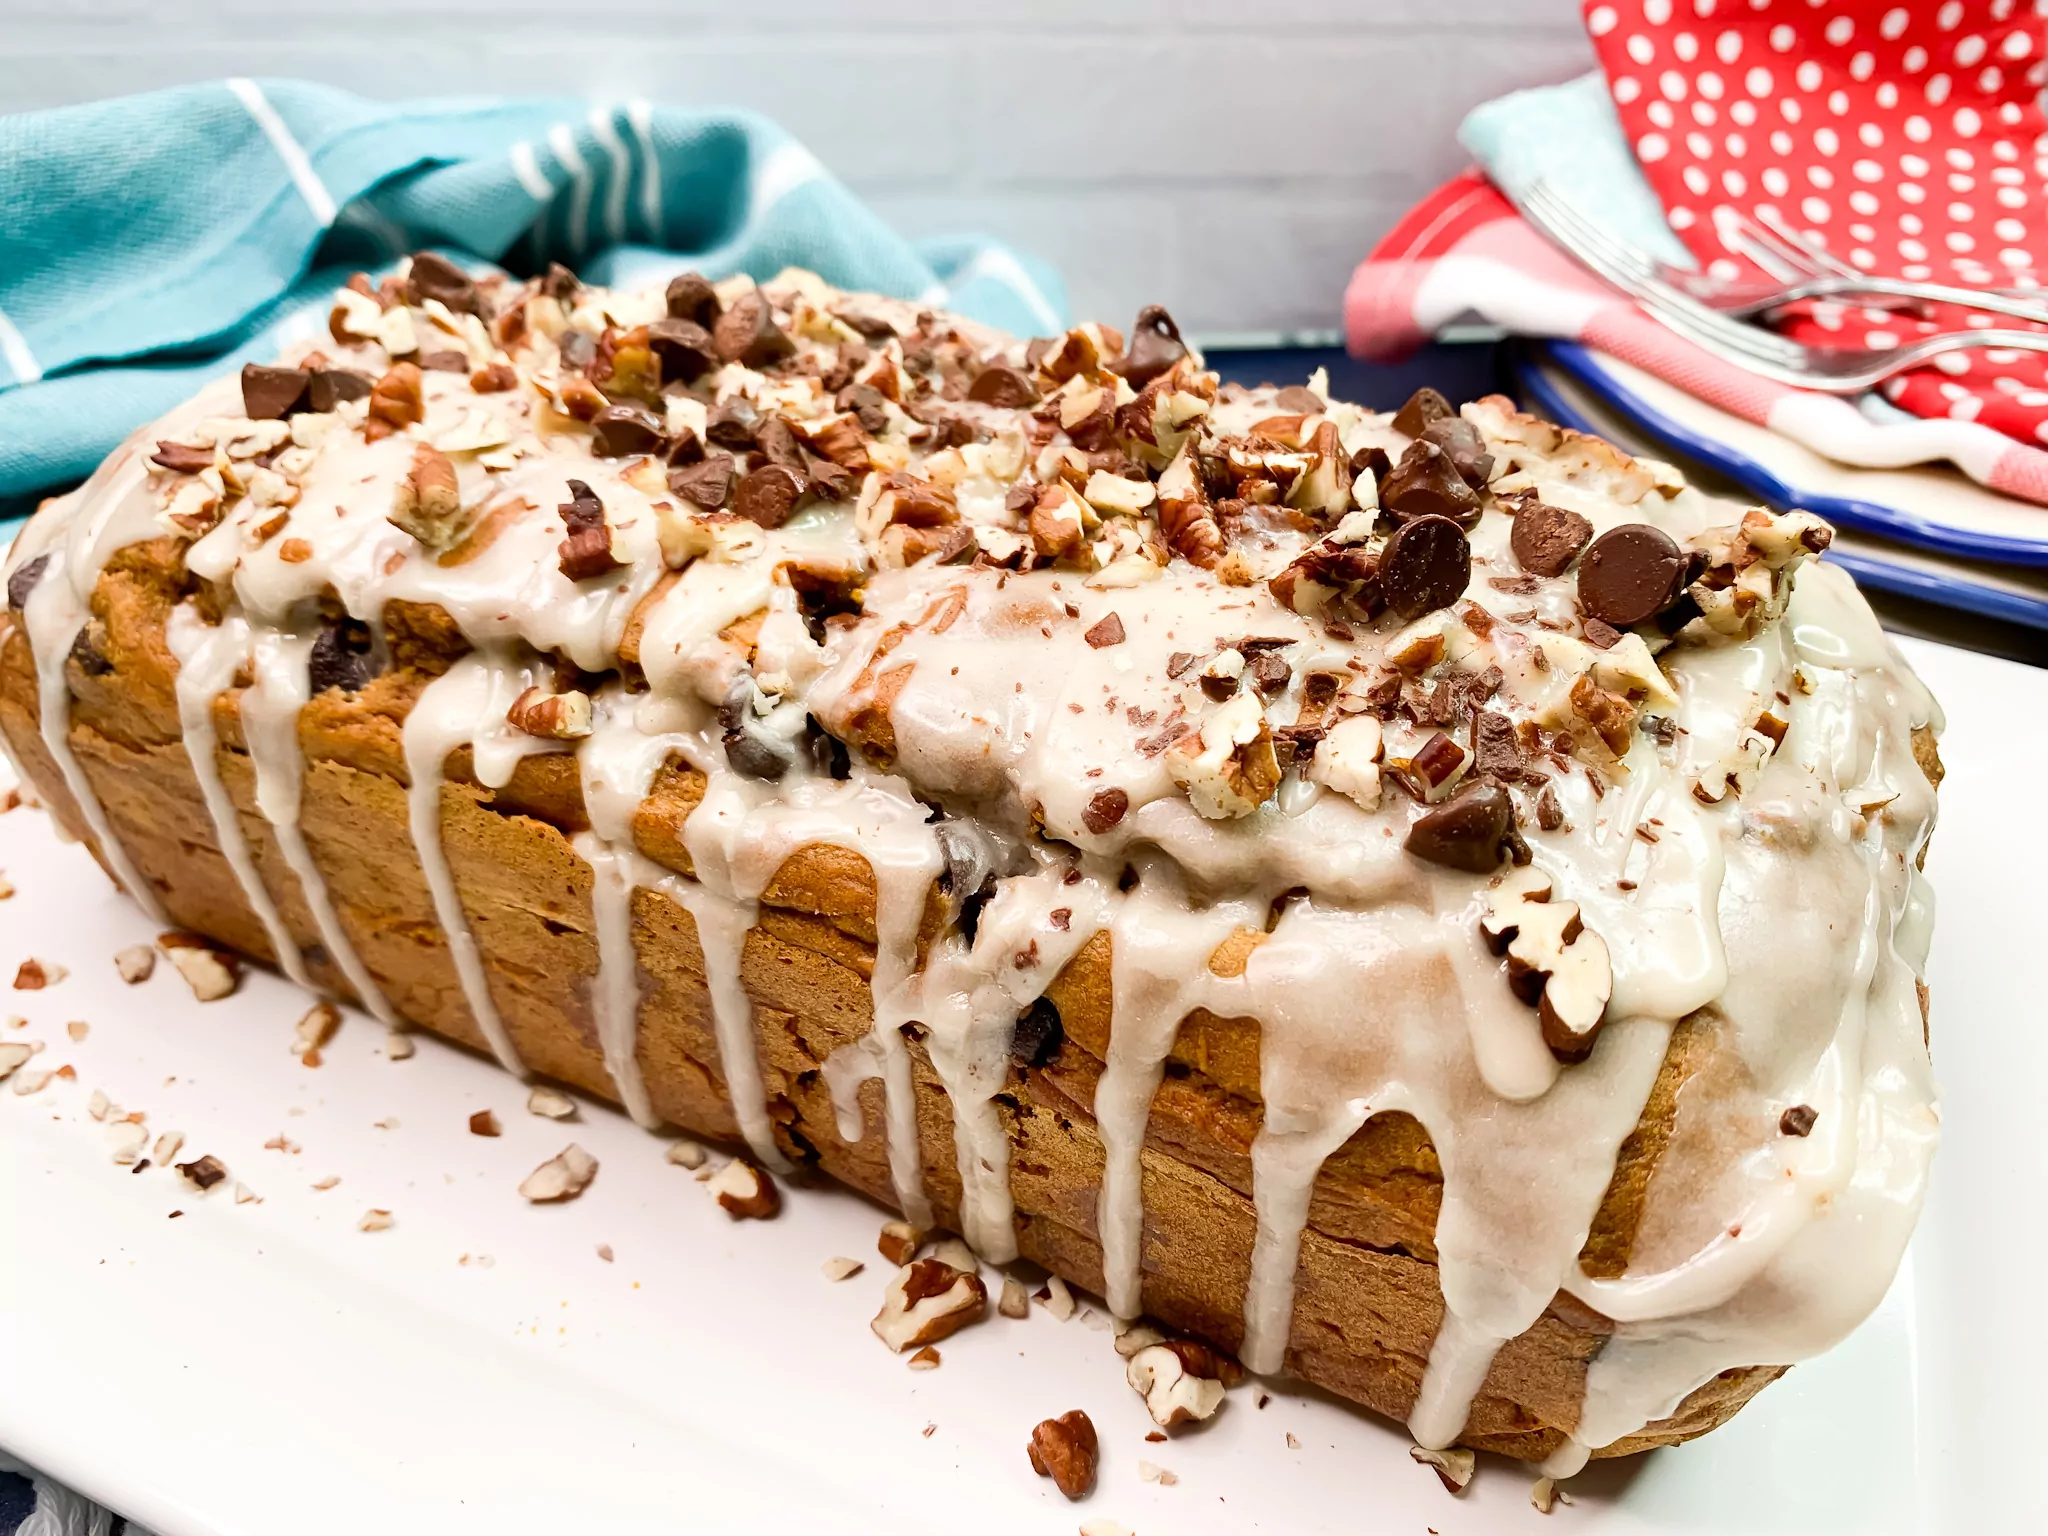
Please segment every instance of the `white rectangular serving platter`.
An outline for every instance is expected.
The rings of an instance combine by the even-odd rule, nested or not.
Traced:
[[[28,1097],[0,1084],[0,1446],[164,1536],[731,1531],[1065,1533],[1099,1517],[1146,1536],[1255,1531],[1468,1535],[1553,1531],[1811,1536],[2048,1531],[2048,1485],[2030,1463],[2048,1433],[2048,1345],[2040,1315],[2048,1226],[2048,1143],[2039,1131],[2048,1040],[2038,996],[2048,933],[2040,880],[2048,673],[1910,641],[1906,649],[1949,711],[1942,821],[1928,866],[1942,904],[1930,975],[1946,1137],[1928,1210],[1905,1268],[1880,1311],[1842,1347],[1769,1388],[1727,1427],[1689,1446],[1587,1471],[1547,1519],[1530,1506],[1527,1469],[1487,1457],[1464,1496],[1447,1495],[1395,1427],[1279,1383],[1262,1411],[1248,1383],[1209,1426],[1156,1445],[1102,1318],[990,1320],[941,1344],[942,1367],[913,1373],[868,1331],[888,1270],[873,1248],[882,1212],[843,1191],[791,1190],[778,1221],[731,1223],[658,1139],[595,1103],[565,1124],[528,1114],[524,1089],[485,1062],[422,1036],[414,1059],[387,1060],[382,1029],[351,1014],[314,1070],[290,1053],[305,998],[270,974],[250,974],[234,998],[202,1006],[167,964],[135,988],[118,981],[111,955],[154,934],[78,847],[61,846],[38,811],[0,815],[0,867],[18,891],[0,905],[0,985],[30,955],[70,969],[54,988],[0,994],[0,1038],[43,1041],[31,1068],[75,1068]],[[120,1168],[86,1106],[94,1088],[230,1167],[231,1181],[202,1196],[169,1170]],[[1072,1506],[1029,1469],[1023,1447],[1035,1421],[1078,1406],[1090,1412],[1104,1441],[1099,1490]],[[571,1204],[528,1206],[517,1183],[572,1139],[601,1161],[595,1183]],[[835,1254],[866,1259],[865,1273],[835,1285],[819,1269]],[[468,1116],[488,1106],[504,1125],[498,1140],[470,1135]],[[1141,1479],[1141,1458],[1178,1475],[1170,1487]],[[368,1208],[392,1212],[389,1231],[357,1230]],[[237,1205],[235,1180],[263,1198]]]

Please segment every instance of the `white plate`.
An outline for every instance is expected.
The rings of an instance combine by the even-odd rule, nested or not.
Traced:
[[[655,1139],[594,1105],[566,1126],[527,1114],[522,1090],[483,1061],[423,1038],[414,1060],[386,1061],[379,1028],[352,1016],[312,1071],[288,1052],[302,997],[270,975],[251,975],[233,1000],[199,1006],[167,965],[135,989],[117,981],[109,956],[151,933],[78,848],[60,847],[38,812],[0,816],[0,866],[20,889],[0,910],[0,972],[33,954],[71,968],[60,986],[0,998],[48,1048],[34,1064],[77,1069],[29,1098],[0,1089],[0,1445],[165,1536],[687,1531],[1066,1532],[1100,1516],[1141,1532],[1437,1532],[1952,1533],[2048,1530],[2048,1483],[2022,1468],[2044,1436],[2048,1346],[2037,1324],[2048,1166],[2034,1097],[2048,1059],[2039,995],[2038,765],[2048,757],[2048,674],[1923,644],[1909,650],[1952,714],[1942,823],[1930,865],[1943,905],[1932,975],[1948,1134],[1927,1216],[1903,1274],[1879,1313],[1840,1349],[1774,1385],[1727,1427],[1690,1446],[1588,1471],[1548,1525],[1529,1507],[1526,1470],[1490,1459],[1461,1500],[1410,1460],[1400,1431],[1330,1401],[1279,1390],[1263,1412],[1245,1387],[1210,1427],[1157,1446],[1105,1332],[1047,1316],[989,1321],[942,1344],[943,1368],[912,1374],[867,1331],[883,1280],[875,1209],[839,1191],[794,1191],[778,1222],[731,1224]],[[223,1161],[264,1203],[194,1193],[172,1172],[117,1168],[86,1104],[94,1087]],[[1076,1508],[1030,1472],[1022,1447],[1035,1420],[1076,1406],[1091,1413],[1105,1442],[1101,1488]],[[563,1207],[527,1207],[514,1186],[572,1138],[603,1164],[588,1193]],[[861,1277],[829,1285],[818,1266],[836,1253],[868,1260]],[[489,1105],[505,1126],[500,1140],[470,1136],[467,1116]],[[1141,1457],[1179,1474],[1171,1488],[1140,1481]],[[391,1231],[356,1230],[368,1207],[394,1212]],[[281,1132],[303,1151],[264,1150]]]

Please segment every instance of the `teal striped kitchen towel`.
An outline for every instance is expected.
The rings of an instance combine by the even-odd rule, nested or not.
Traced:
[[[1053,270],[985,238],[910,242],[895,233],[787,133],[755,114],[648,104],[468,98],[384,104],[306,82],[236,79],[0,119],[0,518],[81,477],[132,428],[178,403],[212,375],[269,354],[323,324],[327,294],[350,275],[425,246],[531,273],[559,260],[596,283],[650,283],[683,268],[766,277],[790,263],[811,267],[836,284],[940,304],[1013,331],[1043,334],[1064,324],[1065,291]]]

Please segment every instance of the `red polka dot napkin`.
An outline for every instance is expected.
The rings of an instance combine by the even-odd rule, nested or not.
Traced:
[[[2048,274],[2048,223],[2042,184],[2048,146],[2037,95],[2048,75],[2042,20],[2018,0],[1587,0],[1583,11],[1625,133],[1676,234],[1709,272],[1733,278],[1757,278],[1759,270],[1722,240],[1726,222],[1735,211],[1789,230],[1863,272],[1981,287],[2037,288]],[[1914,414],[1979,421],[2028,442],[2048,442],[2048,355],[1994,349],[1949,355],[1888,383],[1885,395]],[[1939,330],[2024,324],[1950,305],[1904,312],[1819,303],[1784,318],[1784,333],[1818,345],[1884,347]]]

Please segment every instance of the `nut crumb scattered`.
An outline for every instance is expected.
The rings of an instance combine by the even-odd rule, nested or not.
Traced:
[[[670,1143],[665,1154],[667,1162],[689,1169],[698,1169],[705,1166],[708,1154],[702,1145],[693,1140],[683,1138]]]
[[[827,1280],[835,1283],[849,1279],[861,1273],[865,1269],[864,1261],[845,1257],[834,1257],[827,1260],[821,1267],[821,1271]]]
[[[388,1131],[399,1129],[400,1121],[395,1117],[384,1117],[373,1122],[373,1128]]]
[[[1022,1283],[1012,1276],[1004,1276],[998,1302],[998,1313],[1006,1318],[1019,1319],[1027,1317],[1029,1310],[1029,1295]]]
[[[1099,1444],[1096,1429],[1086,1412],[1076,1409],[1041,1421],[1033,1428],[1026,1452],[1032,1467],[1039,1476],[1051,1478],[1064,1496],[1076,1501],[1085,1497],[1094,1487],[1099,1460]]]
[[[468,1119],[468,1127],[471,1134],[482,1137],[497,1138],[503,1133],[500,1123],[492,1110],[487,1108],[472,1114]]]
[[[1172,1471],[1145,1460],[1139,1460],[1138,1469],[1142,1481],[1157,1483],[1161,1486],[1172,1486],[1177,1484],[1179,1480],[1177,1474]]]
[[[275,1150],[291,1154],[298,1154],[302,1148],[281,1133],[263,1143],[265,1150]]]
[[[1530,1492],[1530,1502],[1537,1511],[1547,1515],[1551,1513],[1558,1496],[1554,1480],[1548,1477],[1537,1477],[1532,1484]]]
[[[571,1143],[553,1158],[537,1167],[519,1186],[519,1193],[532,1203],[553,1203],[577,1197],[588,1186],[598,1169],[598,1161],[577,1144]]]
[[[134,1164],[150,1139],[146,1128],[139,1123],[124,1120],[108,1126],[107,1137],[114,1163],[122,1165]]]
[[[238,988],[241,972],[240,960],[228,952],[214,948],[209,941],[196,934],[173,930],[159,935],[157,942],[159,948],[184,978],[199,1002],[210,1002],[229,996]]]
[[[389,1210],[378,1208],[372,1208],[365,1211],[358,1223],[358,1229],[365,1232],[382,1231],[390,1228],[393,1224],[393,1217]]]
[[[74,1020],[67,1023],[66,1030],[68,1037],[76,1043],[86,1039],[90,1031],[90,1026],[88,1022],[80,1020]]]
[[[1471,1450],[1460,1447],[1438,1450],[1412,1445],[1410,1453],[1412,1460],[1432,1468],[1447,1491],[1455,1494],[1461,1492],[1472,1480],[1477,1458]]]
[[[13,1076],[13,1093],[18,1096],[29,1096],[40,1092],[56,1074],[49,1070],[16,1071]]]
[[[936,1423],[928,1423],[921,1432],[921,1437],[926,1438],[930,1438],[934,1433],[936,1429]]]
[[[969,1273],[979,1273],[980,1265],[979,1258],[962,1238],[947,1236],[934,1245],[931,1256],[952,1268]]]
[[[315,1190],[323,1192],[338,1186],[341,1181],[339,1176],[329,1175],[313,1183],[311,1187]]]
[[[66,968],[56,963],[29,957],[20,963],[13,984],[15,990],[41,990],[59,983],[69,974]]]
[[[613,1264],[615,1256],[611,1245],[607,1243],[599,1243],[596,1247],[596,1254],[604,1262]]]
[[[291,1052],[300,1057],[306,1067],[315,1068],[321,1065],[320,1048],[332,1037],[341,1020],[341,1015],[333,1004],[321,1000],[308,1010],[297,1022]]]
[[[708,1181],[707,1187],[715,1196],[719,1205],[733,1219],[770,1220],[779,1213],[781,1203],[777,1187],[770,1177],[745,1157],[734,1157]]]
[[[911,1262],[924,1240],[925,1234],[906,1220],[890,1220],[882,1226],[877,1245],[879,1254],[890,1263],[900,1267]]]
[[[0,1042],[0,1080],[4,1080],[11,1075],[41,1049],[41,1042],[29,1041]]]
[[[387,1059],[395,1061],[409,1059],[416,1053],[416,1045],[410,1033],[402,1030],[392,1030],[388,1032],[384,1048]]]
[[[152,1148],[151,1156],[158,1165],[169,1166],[184,1143],[183,1133],[170,1129],[158,1136]]]
[[[907,1363],[909,1369],[919,1371],[931,1370],[939,1367],[942,1362],[942,1356],[935,1347],[925,1346],[912,1355]]]
[[[262,1198],[254,1193],[249,1187],[237,1181],[233,1190],[233,1198],[235,1204],[261,1203]]]
[[[1111,1520],[1099,1518],[1083,1522],[1079,1528],[1079,1536],[1134,1536],[1133,1532]]]
[[[1063,1322],[1073,1318],[1077,1308],[1069,1288],[1061,1277],[1053,1274],[1033,1296],[1040,1302],[1053,1317]]]
[[[957,1270],[935,1259],[925,1258],[899,1269],[886,1288],[882,1306],[870,1326],[882,1341],[898,1353],[941,1340],[984,1317],[987,1299],[986,1288],[978,1275]]]
[[[1292,1432],[1287,1432],[1285,1438],[1287,1446],[1290,1450],[1300,1450],[1302,1443]]]
[[[536,1115],[558,1120],[573,1118],[577,1111],[576,1103],[565,1094],[552,1087],[542,1084],[531,1089],[527,1105],[530,1112]]]
[[[135,985],[147,980],[153,973],[156,962],[156,951],[148,944],[137,944],[118,950],[113,957],[117,972],[124,983]]]

